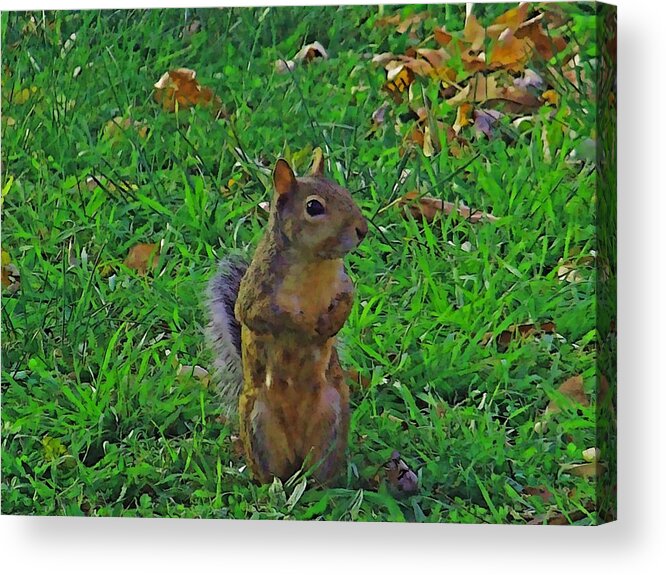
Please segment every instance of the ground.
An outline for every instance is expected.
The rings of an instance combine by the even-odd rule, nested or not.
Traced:
[[[594,405],[566,406],[545,425],[543,413],[560,384],[577,375],[589,396],[595,385],[595,178],[593,146],[595,104],[591,96],[563,82],[537,108],[507,112],[487,137],[468,125],[432,146],[410,136],[417,121],[414,98],[448,130],[459,112],[438,93],[439,83],[417,77],[408,91],[386,88],[386,71],[371,56],[389,51],[400,55],[440,26],[460,32],[465,22],[464,5],[427,7],[430,13],[409,35],[377,21],[397,13],[402,21],[425,8],[336,7],[33,13],[2,13],[2,239],[3,259],[2,366],[2,513],[12,514],[519,523],[553,521],[594,524],[595,478],[572,470],[596,444]],[[267,221],[260,203],[270,200],[270,166],[283,155],[303,174],[315,146],[325,149],[329,176],[350,190],[370,222],[370,234],[347,264],[358,290],[353,312],[341,335],[343,364],[360,375],[352,385],[352,415],[346,475],[337,488],[320,489],[296,480],[262,487],[252,483],[236,443],[237,425],[222,418],[214,387],[204,373],[190,377],[179,368],[212,364],[202,331],[207,320],[203,293],[218,258],[233,249],[250,255]],[[190,107],[154,101],[154,85],[166,71],[180,68],[196,70],[196,79],[220,99]],[[477,222],[454,209],[433,218],[409,217],[395,201],[412,191],[495,215]],[[595,18],[590,11],[571,9],[568,42],[581,44],[580,68],[591,77]],[[393,493],[384,466],[395,450],[418,477],[418,492],[403,498]],[[303,45],[318,40],[328,54],[278,74],[275,60],[293,58]],[[139,244],[159,244],[159,256],[148,262],[137,252],[138,264],[126,255]],[[510,6],[477,7],[479,20],[486,25]],[[469,81],[457,61],[458,87]],[[373,113],[385,104],[384,121],[373,121]],[[532,67],[545,77],[545,61]]]

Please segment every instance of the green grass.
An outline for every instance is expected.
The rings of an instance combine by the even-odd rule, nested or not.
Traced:
[[[59,12],[33,15],[18,13],[2,14],[3,115],[15,121],[2,127],[2,246],[20,271],[20,290],[2,297],[2,512],[7,514],[302,519],[518,523],[554,510],[581,523],[594,523],[595,483],[560,471],[562,464],[582,461],[581,451],[595,445],[594,407],[564,414],[539,435],[533,429],[555,388],[570,376],[582,374],[589,389],[595,378],[595,275],[592,267],[580,267],[581,283],[561,282],[557,277],[558,259],[595,249],[594,166],[568,162],[569,153],[593,133],[594,104],[561,94],[560,112],[552,118],[545,107],[519,131],[505,121],[506,138],[472,139],[470,152],[457,159],[445,151],[427,159],[419,150],[400,156],[402,137],[392,126],[407,104],[392,106],[387,126],[370,136],[371,113],[390,98],[381,90],[385,73],[371,65],[367,54],[404,50],[408,38],[374,26],[378,7],[225,10],[180,11]],[[221,420],[214,391],[195,379],[178,378],[173,356],[182,364],[208,366],[211,360],[202,333],[207,318],[201,294],[218,258],[233,248],[251,253],[266,223],[257,203],[268,199],[269,169],[279,155],[287,155],[303,172],[312,146],[326,147],[334,179],[348,187],[372,223],[369,237],[348,263],[358,289],[355,307],[342,335],[344,364],[372,377],[369,387],[354,386],[347,477],[337,489],[314,489],[297,483],[256,487],[231,443],[236,427]],[[217,93],[233,116],[217,120],[205,108],[166,113],[152,100],[152,86],[166,70],[178,67],[195,68],[199,80]],[[403,218],[399,209],[381,209],[412,189],[495,213],[500,222],[473,224],[455,214],[427,223]],[[380,469],[395,448],[420,477],[419,493],[405,500],[392,497]],[[482,341],[486,333],[499,334],[513,324],[554,321],[559,335],[513,340],[506,349]],[[332,57],[282,76],[274,73],[273,61],[292,57],[305,41],[322,41]],[[121,264],[130,248],[138,243],[161,243],[159,268],[143,278]],[[114,140],[104,136],[104,125],[118,115],[148,124],[146,139],[130,128]],[[462,29],[464,5],[431,7],[432,17],[452,30]],[[554,496],[549,504],[523,490],[544,485]],[[442,103],[436,112],[452,125],[456,113]],[[202,30],[187,38],[181,32],[197,17]],[[589,16],[576,15],[574,30],[585,32]],[[24,103],[11,102],[14,94],[35,87]],[[543,129],[551,142],[551,161],[543,154]],[[91,190],[84,182],[93,175],[103,184]],[[564,120],[576,127],[576,136],[561,131]]]

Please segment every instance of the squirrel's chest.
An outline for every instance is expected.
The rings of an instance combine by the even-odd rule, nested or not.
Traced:
[[[346,274],[341,260],[332,260],[313,264],[306,264],[292,268],[278,287],[276,295],[276,303],[283,309],[296,316],[303,316],[309,318],[314,318],[326,312],[333,299],[341,293],[350,292],[354,289],[351,281]]]

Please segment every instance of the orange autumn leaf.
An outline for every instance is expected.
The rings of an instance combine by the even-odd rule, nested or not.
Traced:
[[[453,38],[451,34],[447,32],[445,28],[438,28],[440,27],[434,29],[434,36],[435,40],[439,45],[444,47],[448,46],[451,42]]]
[[[221,102],[211,89],[200,85],[196,78],[196,71],[184,68],[179,68],[165,73],[154,85],[155,90],[154,95],[155,100],[160,103],[165,111],[174,112],[176,108],[185,109],[198,105],[211,106],[218,111],[221,106]]]
[[[523,69],[531,53],[531,49],[527,40],[516,38],[510,29],[506,29],[499,37],[496,43],[492,46],[488,63],[489,67],[493,69],[501,68],[511,71],[519,71]]]
[[[149,244],[138,244],[132,247],[124,261],[124,265],[131,269],[136,270],[139,275],[145,275],[149,268],[154,269],[157,267],[159,259],[159,244],[153,243]]]
[[[395,66],[390,68],[387,73],[387,81],[383,88],[395,96],[400,94],[407,90],[409,86],[415,79],[415,75],[413,71],[410,67],[403,64],[398,64]]]
[[[470,124],[470,116],[473,110],[472,104],[468,103],[464,103],[457,108],[456,120],[453,126],[453,130],[457,135],[463,127]]]

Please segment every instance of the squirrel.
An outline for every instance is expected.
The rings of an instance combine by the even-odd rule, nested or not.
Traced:
[[[335,337],[349,316],[353,301],[353,285],[344,268],[343,257],[359,245],[368,232],[367,223],[349,191],[323,176],[324,160],[321,150],[317,148],[310,175],[297,178],[286,160],[278,159],[273,172],[274,194],[267,228],[249,264],[237,256],[228,256],[220,262],[217,273],[209,282],[208,299],[211,319],[208,334],[215,356],[215,364],[223,404],[229,414],[238,411],[241,439],[247,464],[254,478],[261,483],[268,483],[275,477],[285,481],[302,467],[311,469],[313,477],[321,484],[330,483],[340,472],[344,463],[349,421],[349,392],[335,346]]]

